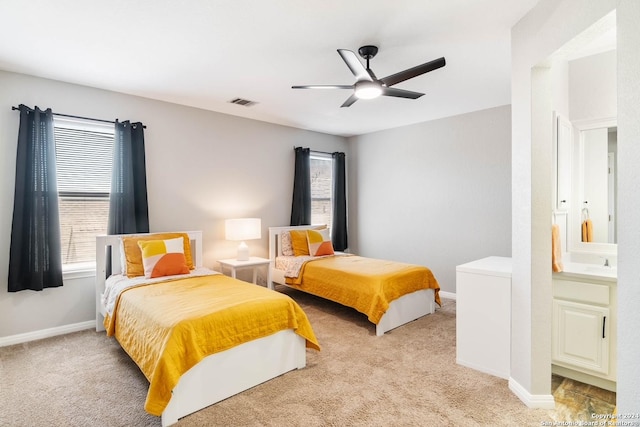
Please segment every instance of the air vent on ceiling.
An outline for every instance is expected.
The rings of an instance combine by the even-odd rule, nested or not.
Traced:
[[[257,104],[257,102],[244,99],[240,98],[235,98],[231,100],[227,102],[229,102],[233,104],[241,105],[247,107],[253,106],[253,105]]]

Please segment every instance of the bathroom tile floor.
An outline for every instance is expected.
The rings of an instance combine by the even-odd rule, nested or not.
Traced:
[[[616,393],[556,375],[552,375],[552,393],[556,402],[555,421],[593,421],[597,419],[603,420],[597,416],[606,416],[613,413],[616,405]]]

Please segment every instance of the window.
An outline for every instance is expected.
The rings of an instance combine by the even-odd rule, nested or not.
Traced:
[[[333,215],[333,205],[332,201],[333,193],[333,160],[330,154],[317,153],[311,152],[310,157],[311,193],[311,224],[326,224],[330,229]]]
[[[61,234],[61,246],[63,270],[72,270],[92,267],[95,262],[95,236],[107,232],[114,138],[114,126],[110,124],[84,120],[54,117],[54,132],[56,147],[56,162]]]

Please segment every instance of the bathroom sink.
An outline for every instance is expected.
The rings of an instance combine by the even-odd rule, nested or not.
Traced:
[[[592,276],[596,276],[612,278],[617,278],[617,267],[613,266],[607,266],[594,264],[580,263],[575,263],[569,262],[565,263],[563,271],[567,273],[580,274]]]
[[[617,275],[617,267],[607,266],[606,266],[589,265],[585,267],[585,271],[589,273],[592,273],[599,274],[611,277],[616,277]]]

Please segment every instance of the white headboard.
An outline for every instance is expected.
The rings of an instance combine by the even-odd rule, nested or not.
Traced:
[[[100,235],[96,236],[96,284],[95,288],[96,308],[96,330],[99,331],[103,330],[104,312],[101,301],[101,296],[105,289],[106,273],[106,264],[110,253],[111,257],[111,274],[120,274],[122,271],[120,251],[120,242],[123,237],[147,236],[165,232],[155,232],[153,233],[123,234],[119,235]],[[195,267],[202,267],[202,231],[180,231],[180,233],[185,233],[189,236],[191,247],[191,253],[193,261]]]
[[[280,240],[280,235],[282,232],[294,230],[301,230],[318,229],[324,225],[319,225],[314,225],[290,226],[273,227],[269,227],[269,257],[271,261],[271,264],[274,264],[277,256],[282,256],[282,250]]]

